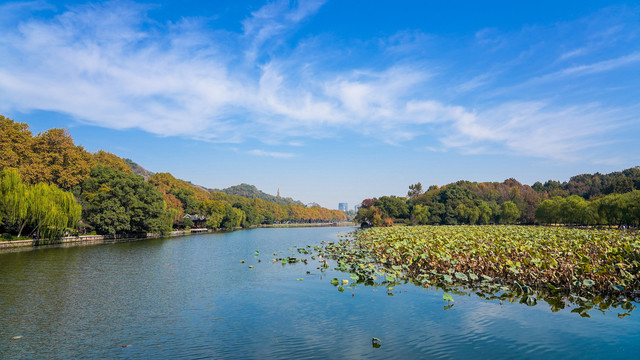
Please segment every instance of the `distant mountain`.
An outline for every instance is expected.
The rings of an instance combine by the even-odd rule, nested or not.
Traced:
[[[289,197],[281,197],[268,194],[260,190],[253,185],[246,184],[242,184],[233,186],[220,190],[212,190],[215,191],[219,191],[229,195],[239,196],[249,198],[258,198],[267,201],[272,202],[283,205],[286,204],[291,204],[305,206],[301,201],[296,201]]]
[[[147,170],[141,166],[130,159],[124,159],[125,163],[129,165],[135,175],[139,175],[143,177],[147,182],[151,176],[152,177],[155,174],[152,172]]]

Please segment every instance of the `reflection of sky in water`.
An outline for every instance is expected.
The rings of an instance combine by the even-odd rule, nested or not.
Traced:
[[[316,245],[322,240],[333,240],[335,233],[345,229],[311,228],[307,229],[263,229],[112,245],[54,249],[0,255],[0,308],[4,316],[0,319],[0,358],[66,357],[211,358],[411,358],[443,357],[456,358],[626,358],[640,353],[640,324],[635,313],[624,319],[618,319],[615,310],[604,315],[592,310],[588,319],[570,312],[571,307],[555,314],[542,301],[536,307],[482,300],[475,296],[454,296],[455,306],[444,312],[443,292],[406,285],[395,287],[393,296],[388,296],[385,288],[358,286],[340,293],[330,283],[331,278],[348,279],[348,274],[329,271],[325,274],[316,269],[317,261],[284,266],[271,263],[276,251],[279,257],[296,255],[294,246]],[[382,339],[382,348],[374,349],[371,345],[372,336]],[[10,340],[19,334],[24,338]]]

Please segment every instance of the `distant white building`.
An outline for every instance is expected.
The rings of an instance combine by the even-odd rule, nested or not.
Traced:
[[[306,207],[310,208],[315,207],[319,207],[321,206],[317,203],[313,202],[306,204]]]
[[[360,207],[360,204],[358,204],[354,206],[354,211],[357,213]]]

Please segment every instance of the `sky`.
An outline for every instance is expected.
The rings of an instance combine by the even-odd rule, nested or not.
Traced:
[[[0,114],[29,124],[34,134],[52,128],[67,128],[77,143],[90,151],[104,150],[134,161],[153,172],[169,172],[179,178],[211,188],[223,188],[247,182],[272,195],[280,188],[281,195],[335,209],[341,201],[352,207],[366,198],[388,195],[406,196],[409,184],[442,185],[460,180],[501,182],[512,177],[525,184],[549,180],[568,181],[572,175],[597,172],[606,173],[640,165],[640,2],[590,1],[362,1],[358,0],[260,1],[38,1],[0,2]]]

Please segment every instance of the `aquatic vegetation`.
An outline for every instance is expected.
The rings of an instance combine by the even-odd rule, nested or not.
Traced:
[[[640,298],[640,233],[628,231],[518,226],[415,226],[364,229],[344,236],[337,242],[327,242],[321,247],[298,249],[298,253],[309,255],[320,260],[319,270],[323,271],[329,267],[328,259],[335,261],[335,269],[350,274],[349,280],[331,279],[333,286],[348,285],[354,287],[360,284],[385,287],[391,296],[394,286],[410,283],[420,286],[442,288],[447,293],[442,297],[448,304],[445,311],[453,306],[453,294],[458,296],[474,294],[484,299],[517,302],[529,306],[535,306],[540,302],[546,302],[554,312],[571,306],[573,312],[587,318],[591,310],[619,310],[619,317],[626,317]],[[291,258],[284,258],[282,264],[292,263]]]
[[[631,302],[640,298],[640,233],[612,230],[597,230],[543,227],[503,226],[421,226],[414,227],[375,228],[357,231],[352,238],[326,247],[337,259],[339,269],[356,271],[364,280],[374,281],[381,270],[386,273],[385,278],[391,282],[397,278],[427,286],[454,287],[468,289],[485,298],[515,301],[531,306],[544,299],[556,311],[571,303],[579,305],[572,311],[584,315],[593,308],[604,310],[610,307],[631,311],[635,306]]]

